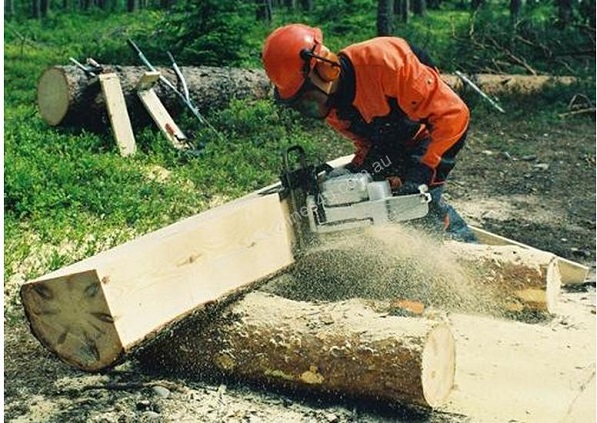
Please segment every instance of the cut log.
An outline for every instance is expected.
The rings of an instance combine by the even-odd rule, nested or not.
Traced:
[[[116,364],[123,355],[154,336],[156,332],[208,303],[220,301],[255,284],[259,281],[291,264],[293,259],[285,218],[278,195],[265,196],[252,195],[197,215],[24,284],[21,289],[21,299],[33,333],[43,345],[69,364],[88,371],[97,371]]]
[[[387,316],[374,311],[359,300],[322,304],[295,301],[262,292],[253,292],[234,304],[208,323],[189,320],[172,331],[170,336],[157,340],[139,353],[140,362],[154,370],[182,372],[187,377],[194,375],[226,376],[276,387],[396,404],[436,407],[444,403],[453,386],[455,367],[455,344],[450,328],[444,323],[423,318]]]
[[[369,228],[361,232],[344,233],[325,238],[321,244],[309,250],[297,261],[284,280],[276,279],[265,287],[272,293],[296,300],[323,301],[336,301],[357,297],[378,300],[387,300],[392,312],[412,312],[413,304],[421,303],[414,309],[446,310],[514,318],[538,317],[556,310],[561,280],[556,256],[550,253],[514,246],[494,246],[453,242],[441,243],[412,228],[396,225]],[[400,304],[411,304],[407,307],[395,306]]]
[[[561,257],[557,257],[559,270],[561,275],[562,284],[567,285],[581,284],[585,282],[588,276],[589,268],[583,265]],[[537,251],[537,249],[528,245],[522,243],[499,235],[494,234],[485,230],[471,226],[471,228],[480,242],[484,244],[493,245],[512,245],[531,250]]]
[[[44,70],[37,83],[37,103],[42,119],[52,126],[61,125],[68,125],[86,127],[97,130],[105,129],[107,118],[105,103],[97,79],[87,77],[83,71],[75,66],[54,66]],[[257,99],[266,97],[272,89],[269,82],[262,71],[233,68],[203,67],[182,67],[181,70],[185,78],[192,98],[201,112],[205,112],[225,106],[233,99]],[[149,117],[137,97],[136,86],[147,69],[143,67],[125,66],[105,66],[105,72],[115,72],[121,83],[127,107],[134,126],[150,123]],[[174,117],[184,110],[176,94],[160,85],[156,85],[155,91],[166,108]],[[161,73],[171,81],[177,81],[173,71],[167,68],[157,68]]]
[[[49,125],[69,125],[87,127],[97,130],[105,129],[107,120],[104,102],[96,78],[88,78],[82,70],[75,66],[53,66],[44,71],[38,81],[37,90],[37,101],[41,116]],[[232,99],[259,99],[268,97],[272,91],[272,86],[262,69],[253,70],[233,68],[206,67],[183,67],[182,72],[185,77],[192,98],[202,113],[225,106]],[[571,84],[575,79],[571,77],[530,76],[520,75],[487,75],[481,74],[473,77],[476,84],[486,93],[496,95],[516,91],[531,94],[539,91],[552,83]],[[135,87],[143,74],[147,69],[142,67],[122,66],[104,66],[107,72],[115,72],[121,81],[128,109],[134,125],[147,124],[150,120],[136,97]],[[183,109],[175,94],[159,85],[155,91],[171,115],[175,118]],[[465,89],[460,78],[453,75],[442,75],[443,79],[457,91],[461,92]],[[173,71],[167,68],[158,68],[170,81],[177,81]]]
[[[447,248],[457,256],[457,260],[471,270],[471,274],[488,290],[493,291],[496,302],[501,303],[506,312],[533,312],[554,313],[557,307],[561,284],[561,277],[556,256],[548,252],[511,245],[498,246],[452,242],[447,242]]]

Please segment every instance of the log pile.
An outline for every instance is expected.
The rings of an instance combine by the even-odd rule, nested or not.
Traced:
[[[37,103],[42,119],[52,126],[62,125],[84,127],[96,130],[104,130],[108,127],[105,103],[96,77],[88,77],[82,70],[75,66],[54,66],[45,70],[39,78],[37,86]],[[185,77],[191,97],[197,105],[200,112],[204,113],[224,106],[234,99],[261,99],[270,96],[272,87],[263,70],[257,70],[200,66],[201,67],[181,67],[182,72]],[[485,92],[492,95],[498,95],[510,92],[520,92],[530,94],[539,91],[552,83],[571,84],[575,78],[540,76],[479,74],[472,79]],[[142,75],[147,69],[143,67],[105,65],[103,71],[117,73],[134,127],[150,122],[136,95],[135,88]],[[178,115],[183,109],[175,94],[157,85],[156,92],[168,111],[174,116]],[[458,76],[445,74],[441,77],[458,92],[463,92],[466,88]],[[169,81],[177,81],[173,71],[167,68],[157,68]]]

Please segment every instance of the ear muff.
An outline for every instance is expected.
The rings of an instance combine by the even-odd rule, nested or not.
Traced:
[[[320,55],[316,56],[315,59],[317,62],[315,66],[315,70],[321,79],[326,82],[330,82],[336,80],[340,75],[341,68],[339,59],[337,55],[326,49],[320,52]]]
[[[301,50],[300,55],[305,62],[308,70],[309,68],[309,64],[311,60],[315,60],[315,64],[313,68],[324,82],[330,82],[336,80],[340,75],[341,65],[338,56],[322,46],[318,54],[316,54],[311,50],[305,49]]]

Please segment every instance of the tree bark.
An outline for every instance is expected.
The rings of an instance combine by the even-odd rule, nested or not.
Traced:
[[[573,13],[573,9],[572,0],[557,0],[556,2],[558,9],[558,28],[564,29],[570,24],[572,17]]]
[[[408,22],[410,6],[410,0],[393,0],[395,1],[395,5],[399,5],[395,8],[397,14],[399,14],[400,18],[400,22],[404,23]]]
[[[419,16],[425,16],[427,11],[426,0],[413,0],[412,4],[413,8],[413,14]]]
[[[379,314],[357,299],[342,302],[318,304],[292,300],[261,292],[253,292],[208,322],[189,319],[171,332],[170,336],[158,340],[139,354],[140,361],[151,369],[182,372],[187,377],[194,375],[227,376],[262,385],[396,404],[436,407],[442,404],[452,389],[455,369],[455,343],[451,332],[447,324],[424,318],[399,317]]]
[[[55,66],[46,70],[38,80],[37,93],[37,102],[42,118],[51,125],[71,125],[100,130],[107,124],[107,116],[105,104],[97,78],[88,78],[80,68],[72,66]],[[211,109],[225,106],[232,99],[250,98],[255,99],[267,97],[271,89],[270,84],[263,72],[233,68],[193,67],[182,67],[182,72],[185,77],[191,95],[200,111],[205,112]],[[137,83],[147,69],[142,67],[113,67],[107,66],[106,71],[114,71],[119,77],[133,126],[149,123],[149,117],[138,98],[135,89]],[[174,117],[184,109],[178,97],[171,91],[158,84],[154,89],[167,109]],[[171,69],[161,69],[163,75],[173,82],[177,80]]]
[[[267,23],[271,23],[272,17],[272,0],[256,0],[256,18],[258,21],[262,21]]]
[[[510,0],[510,16],[513,23],[515,23],[519,21],[522,7],[522,0]]]
[[[32,8],[32,14],[33,18],[37,19],[41,19],[42,15],[41,10],[41,0],[32,0],[32,4],[31,2]]]
[[[457,256],[457,260],[472,271],[472,275],[477,283],[481,285],[486,292],[490,292],[496,306],[508,313],[554,313],[557,308],[561,284],[561,277],[556,256],[548,252],[527,249],[515,246],[497,246],[451,242],[446,244],[449,250]]]
[[[88,78],[82,70],[74,66],[55,66],[45,70],[37,82],[37,102],[41,116],[49,125],[79,126],[94,130],[104,130],[109,126],[105,104],[97,78]],[[202,114],[214,108],[225,107],[231,99],[261,99],[271,95],[272,85],[262,70],[251,70],[235,68],[199,67],[183,67],[182,71],[186,78],[191,96]],[[575,79],[571,77],[530,76],[520,75],[481,75],[474,78],[476,84],[487,94],[497,95],[512,92],[532,94],[555,82],[565,84],[573,83]],[[116,72],[119,77],[133,126],[148,124],[151,120],[136,95],[135,87],[138,81],[147,69],[142,67],[105,66],[107,72]],[[184,108],[176,95],[158,84],[155,89],[161,100],[172,116],[177,116]],[[466,89],[459,77],[445,74],[441,78],[459,93]],[[169,69],[161,69],[165,77],[172,81],[177,81],[174,73]]]
[[[377,36],[388,36],[392,34],[393,30],[393,0],[378,0],[377,23]]]
[[[301,8],[303,11],[307,11],[309,12],[313,10],[313,0],[300,0]]]

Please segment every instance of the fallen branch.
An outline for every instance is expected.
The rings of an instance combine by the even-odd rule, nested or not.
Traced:
[[[561,113],[557,116],[562,117],[567,117],[584,114],[590,114],[590,113],[594,114],[597,112],[597,108],[593,107],[589,108],[587,108],[573,111],[569,112]]]

